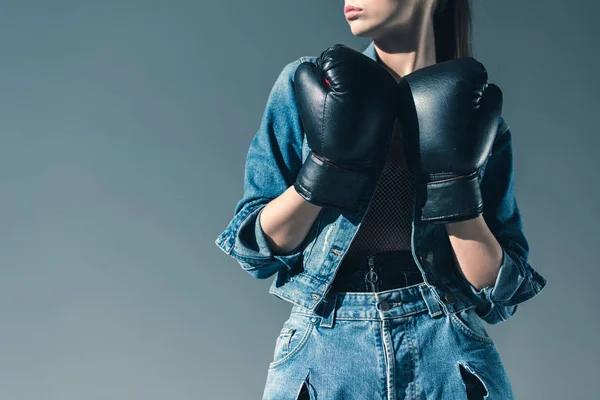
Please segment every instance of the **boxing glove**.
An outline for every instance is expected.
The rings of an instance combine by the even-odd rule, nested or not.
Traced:
[[[396,80],[381,64],[358,51],[337,43],[323,52],[314,62],[304,62],[299,65],[294,77],[294,87],[300,118],[310,151],[297,176],[294,185],[296,190],[304,199],[313,204],[326,207],[335,207],[345,210],[360,210],[366,207],[371,194],[368,189],[375,186],[366,184],[373,179],[377,180],[382,170],[391,141],[395,119]]]
[[[483,212],[483,204],[478,173],[490,153],[500,119],[502,107],[502,93],[498,86],[488,83],[487,71],[481,63],[471,57],[462,57],[421,68],[403,77],[398,84],[398,116],[403,136],[408,169],[415,175],[417,206],[421,221],[440,223],[455,222],[475,218]]]

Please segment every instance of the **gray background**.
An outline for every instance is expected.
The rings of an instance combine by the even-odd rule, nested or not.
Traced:
[[[216,247],[214,241],[231,219],[234,205],[241,196],[245,156],[260,119],[269,90],[283,65],[302,55],[317,55],[332,43],[343,43],[362,50],[369,40],[352,36],[342,13],[343,2],[262,0],[250,2],[140,1],[0,1],[0,399],[259,399],[277,334],[292,305],[266,293],[271,280],[255,280]],[[491,79],[504,90],[504,116],[512,127],[515,155],[516,191],[531,248],[530,263],[550,281],[542,294],[524,305],[511,320],[488,328],[499,349],[519,399],[588,399],[597,395],[600,353],[597,340],[599,299],[598,192],[598,96],[598,1],[507,0],[500,2],[478,1],[475,7],[475,55],[487,66]]]

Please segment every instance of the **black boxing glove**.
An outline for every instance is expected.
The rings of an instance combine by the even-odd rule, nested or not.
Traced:
[[[317,58],[315,63],[305,62],[298,67],[294,79],[294,88],[301,121],[311,150],[297,176],[294,186],[296,190],[304,199],[313,204],[328,207],[335,207],[345,210],[359,210],[369,204],[360,199],[370,199],[369,195],[364,195],[367,181],[379,178],[389,146],[395,120],[396,82],[392,75],[379,63],[358,51],[340,44],[336,44],[327,49]]]
[[[399,120],[404,140],[408,168],[415,176],[418,206],[421,220],[439,223],[455,222],[475,218],[483,212],[483,202],[479,184],[478,173],[490,153],[500,119],[502,107],[502,93],[498,86],[488,83],[487,71],[481,63],[470,57],[462,57],[421,68],[403,77],[398,84]]]

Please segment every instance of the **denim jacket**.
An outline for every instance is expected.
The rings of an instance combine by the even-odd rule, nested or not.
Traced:
[[[256,278],[263,279],[276,275],[268,292],[291,303],[314,310],[323,302],[330,288],[338,267],[361,223],[365,211],[349,212],[327,207],[322,208],[304,240],[293,250],[285,254],[273,254],[258,219],[264,206],[291,186],[310,150],[300,120],[293,87],[294,72],[302,61],[316,61],[317,56],[302,56],[283,67],[270,92],[259,128],[251,142],[246,158],[243,195],[235,207],[233,218],[226,228],[216,239],[215,244],[240,264],[243,269]],[[424,281],[451,313],[474,304],[477,314],[491,325],[505,320],[514,314],[519,304],[537,295],[546,286],[546,279],[536,272],[528,262],[529,249],[514,191],[512,142],[510,129],[505,120],[501,119],[491,153],[478,173],[484,205],[483,218],[502,247],[503,259],[494,285],[477,290],[461,274],[453,258],[453,250],[444,225],[421,221],[417,219],[413,200],[411,245],[413,257],[423,275]],[[362,53],[377,61],[373,40]]]

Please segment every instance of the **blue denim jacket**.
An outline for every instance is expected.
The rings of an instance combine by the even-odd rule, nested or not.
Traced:
[[[268,292],[288,302],[313,310],[324,300],[338,267],[361,223],[364,212],[342,212],[338,209],[325,207],[321,210],[306,237],[298,247],[286,254],[278,255],[272,253],[258,220],[263,207],[291,186],[310,150],[304,137],[293,88],[294,72],[302,61],[315,61],[317,56],[304,56],[285,65],[270,92],[259,129],[251,142],[246,159],[243,195],[235,207],[233,219],[215,241],[216,245],[238,262],[244,270],[256,278],[263,279],[276,275]],[[494,324],[507,319],[514,314],[519,304],[537,295],[546,285],[546,279],[535,271],[528,262],[529,245],[523,231],[522,221],[514,192],[512,142],[510,128],[502,118],[490,155],[479,172],[479,176],[484,204],[483,218],[503,249],[503,261],[494,285],[477,290],[463,277],[454,261],[452,248],[444,225],[420,221],[415,215],[414,200],[411,242],[413,256],[427,284],[451,313],[475,303],[478,315],[488,323]],[[362,53],[373,59],[378,60],[372,41]]]

